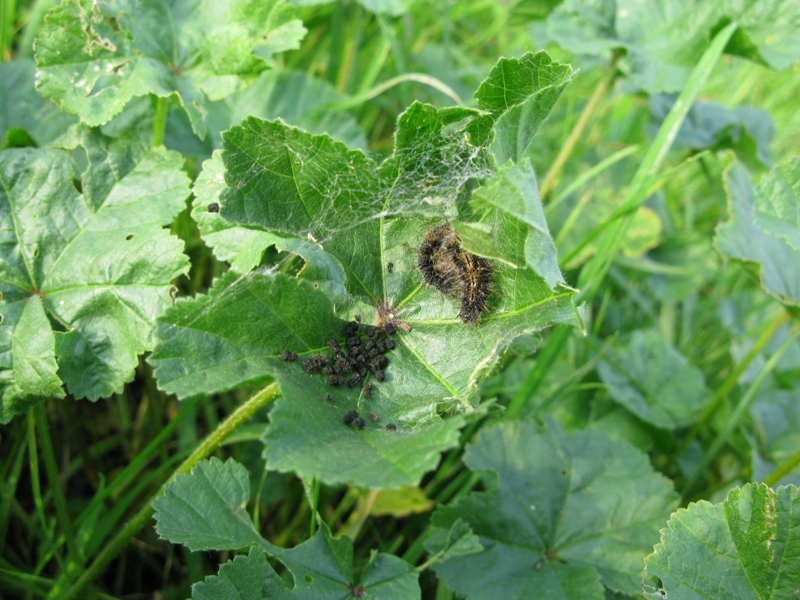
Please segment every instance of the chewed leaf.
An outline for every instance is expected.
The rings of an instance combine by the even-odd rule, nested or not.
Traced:
[[[67,149],[11,149],[0,154],[0,229],[8,233],[0,263],[1,312],[6,316],[0,335],[0,380],[4,386],[0,420],[6,422],[43,395],[62,396],[60,381],[74,397],[95,400],[112,394],[133,377],[138,355],[154,346],[152,331],[155,320],[171,302],[171,280],[188,269],[188,261],[181,251],[183,244],[163,228],[182,210],[188,191],[188,179],[181,169],[182,161],[176,153],[122,140],[114,141],[83,130],[76,130],[62,140]],[[71,153],[72,148],[84,153],[89,166],[79,179]],[[35,336],[29,327],[36,322]],[[82,192],[75,188],[78,178]]]
[[[662,539],[645,561],[647,576],[644,583],[645,595],[649,598],[686,600],[728,598],[796,598],[800,579],[800,540],[796,533],[800,527],[800,489],[793,486],[778,487],[775,491],[763,484],[748,484],[729,492],[727,499],[720,505],[702,501],[674,513],[662,533]]]
[[[272,270],[224,277],[207,296],[179,302],[160,324],[161,345],[151,357],[161,387],[182,397],[277,379],[283,395],[272,411],[264,440],[271,467],[330,482],[350,481],[373,488],[416,484],[423,473],[435,466],[440,451],[455,445],[463,414],[473,410],[478,387],[513,339],[556,323],[583,324],[572,300],[575,291],[563,285],[530,167],[508,166],[497,179],[488,146],[493,136],[492,123],[512,105],[491,105],[493,112],[461,108],[440,109],[416,103],[399,118],[395,153],[381,164],[325,135],[316,136],[279,122],[249,118],[224,134],[223,152],[207,162],[197,184],[198,198],[194,211],[205,237],[220,257],[229,257],[239,269],[255,265],[268,244],[302,257],[305,264],[296,279]],[[466,251],[452,252],[451,287],[444,292],[424,284],[419,265],[422,242],[450,216],[454,218],[469,181],[479,178],[489,181],[482,189],[486,223],[501,241],[488,253],[477,247],[474,252],[498,259],[495,264]],[[300,361],[318,354],[332,358],[326,341],[345,342],[344,320],[355,316],[365,324],[393,323],[397,331],[382,374],[360,374],[375,386],[366,396],[356,380],[350,389],[336,374],[308,375],[299,364],[278,360],[283,350],[300,353]],[[511,177],[517,176],[513,206],[494,211]],[[517,78],[522,90],[514,96],[516,107],[539,88],[526,81],[527,71]],[[343,423],[350,410],[367,420],[361,428]],[[506,64],[509,73],[522,67]],[[343,369],[351,378],[356,368]]]
[[[296,47],[306,31],[293,16],[293,9],[283,0],[232,2],[209,0],[193,2],[180,1],[168,4],[130,0],[106,0],[99,2],[65,0],[47,15],[44,27],[36,42],[36,57],[39,70],[38,90],[67,112],[78,115],[89,125],[104,124],[121,111],[132,98],[148,94],[175,98],[188,114],[194,130],[201,138],[205,136],[205,101],[223,98],[245,87],[249,78],[266,68],[264,60],[276,52]]]
[[[469,598],[604,598],[602,586],[630,595],[640,590],[642,560],[658,537],[657,529],[678,500],[668,481],[653,471],[646,456],[621,441],[613,441],[597,431],[588,430],[566,435],[553,421],[542,431],[531,422],[511,421],[483,429],[475,442],[467,446],[465,461],[472,470],[488,471],[496,475],[488,491],[473,493],[433,514],[427,548],[431,553],[448,552],[444,541],[452,537],[457,524],[462,520],[479,539],[484,551],[476,553],[471,549],[459,555],[450,550],[447,559],[433,567],[452,590]]]

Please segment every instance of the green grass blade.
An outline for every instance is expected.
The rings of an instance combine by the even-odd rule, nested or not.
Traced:
[[[619,250],[621,242],[633,217],[633,210],[646,200],[648,191],[656,180],[658,171],[662,165],[679,131],[688,112],[717,63],[727,43],[738,25],[733,22],[718,32],[693,71],[687,83],[661,127],[653,143],[645,156],[630,185],[627,193],[616,214],[626,213],[627,215],[606,231],[596,254],[581,272],[578,285],[581,290],[577,301],[589,301],[597,291],[599,283],[603,278]]]

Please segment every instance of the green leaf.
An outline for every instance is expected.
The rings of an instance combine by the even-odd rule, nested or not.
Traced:
[[[753,422],[754,447],[752,452],[753,480],[762,480],[775,470],[777,466],[786,461],[800,448],[800,404],[796,400],[795,390],[771,390],[760,393],[750,409]],[[800,468],[795,468],[793,472],[779,481],[783,484],[800,485]]]
[[[430,521],[431,540],[438,540],[461,518],[480,539],[484,552],[455,557],[432,567],[454,592],[470,598],[604,598],[602,585],[631,595],[640,590],[642,559],[658,538],[657,527],[675,506],[677,498],[668,480],[653,472],[647,457],[623,442],[610,440],[604,434],[589,430],[566,435],[554,421],[541,430],[531,422],[510,421],[483,429],[475,442],[467,446],[465,461],[472,470],[488,471],[495,475],[486,481],[490,491],[473,493],[448,507],[439,508]],[[432,553],[440,550],[440,542],[426,546]]]
[[[78,129],[62,140],[66,148],[84,153],[88,166],[79,179],[70,152],[60,149],[17,149],[0,152],[0,228],[5,234],[0,264],[0,291],[3,295],[2,311],[6,318],[3,329],[11,332],[0,339],[0,370],[4,384],[4,421],[17,413],[18,402],[30,403],[42,389],[57,394],[51,366],[42,372],[55,353],[59,377],[73,396],[94,400],[122,390],[123,384],[133,378],[138,355],[153,347],[153,322],[171,302],[171,280],[188,270],[188,261],[181,251],[183,243],[163,229],[183,208],[189,185],[178,154],[122,140],[112,141],[98,134]],[[35,386],[19,360],[34,360],[43,382]],[[32,323],[44,328],[35,335],[29,330]],[[25,377],[14,384],[16,374]]]
[[[231,550],[253,545],[247,557],[239,557],[221,567],[219,574],[193,586],[193,598],[346,597],[360,588],[366,597],[419,598],[420,592],[417,573],[413,566],[394,556],[374,552],[358,578],[353,572],[353,541],[348,537],[334,538],[323,520],[316,534],[309,540],[292,549],[280,548],[261,538],[244,508],[250,496],[249,474],[242,465],[232,460],[224,462],[213,458],[197,464],[190,473],[177,475],[168,485],[164,495],[154,501],[156,530],[166,540],[183,544],[193,550]],[[283,562],[294,578],[294,587],[290,591],[265,560],[264,551]]]
[[[265,250],[280,238],[276,235],[265,231],[235,225],[219,216],[220,193],[225,189],[224,176],[225,170],[220,151],[216,151],[211,158],[203,163],[203,168],[194,185],[194,198],[191,216],[198,225],[203,239],[218,259],[229,262],[233,270],[243,274],[259,264]]]
[[[9,62],[0,62],[0,139],[7,139],[13,129],[24,129],[34,140],[35,144],[24,144],[31,146],[44,146],[66,131],[70,124],[77,120],[61,112],[50,101],[43,98],[35,91],[35,65],[33,61],[21,59]],[[6,142],[2,149],[22,146],[18,143],[13,145]]]
[[[167,487],[165,493],[154,501],[156,528],[159,536],[174,543],[180,543],[192,550],[226,550],[246,547],[260,542],[261,538],[244,508],[250,497],[250,486],[249,475],[245,467],[230,458],[224,463],[213,456],[210,460],[200,462],[187,474],[178,474]]]
[[[537,131],[572,78],[572,67],[553,61],[546,52],[541,51],[535,54],[528,53],[520,59],[500,59],[475,94],[479,108],[490,112],[496,120],[495,127],[495,137],[491,149],[498,164],[503,166],[507,161],[520,162]]]
[[[662,534],[661,542],[646,560],[645,595],[650,598],[699,599],[738,598],[742,599],[795,598],[800,577],[800,539],[796,534],[800,521],[800,490],[793,486],[778,487],[775,491],[763,484],[748,484],[740,488],[732,489],[723,503],[713,505],[703,500],[673,514]]]
[[[303,597],[299,594],[293,594],[287,589],[286,585],[273,569],[267,560],[267,554],[261,549],[255,546],[250,548],[249,555],[240,555],[220,566],[218,575],[209,576],[192,586],[192,600],[252,600]]]
[[[61,381],[57,375],[57,366],[55,358],[55,339],[43,307],[41,296],[33,295],[15,302],[0,304],[3,311],[3,325],[0,329],[0,374],[0,422],[7,423],[16,415],[25,413],[29,407],[38,402],[54,397],[61,398],[65,396]]]
[[[275,405],[264,441],[271,467],[330,482],[350,481],[373,488],[417,484],[422,474],[435,466],[439,451],[454,446],[462,417],[443,420],[441,415],[472,411],[479,384],[514,338],[558,322],[582,325],[571,298],[575,291],[562,285],[556,266],[555,287],[526,264],[538,244],[537,266],[558,264],[547,248],[547,234],[530,168],[516,176],[520,183],[512,215],[494,210],[491,226],[501,240],[487,311],[476,328],[458,322],[459,301],[422,284],[417,251],[428,230],[443,223],[444,215],[455,214],[471,179],[483,177],[492,182],[492,161],[487,149],[492,133],[492,115],[470,109],[440,109],[416,103],[399,118],[395,153],[378,167],[372,159],[325,136],[315,136],[283,124],[250,118],[224,135],[224,188],[218,156],[206,164],[209,173],[199,177],[195,215],[218,256],[228,257],[240,270],[257,264],[267,244],[303,257],[306,263],[296,279],[267,270],[218,281],[209,295],[180,303],[163,320],[161,345],[151,357],[161,387],[182,397],[277,379],[283,396]],[[399,330],[384,382],[377,384],[370,402],[348,387],[335,392],[333,403],[323,400],[332,391],[321,376],[309,377],[299,365],[277,360],[283,350],[295,350],[305,357],[327,351],[326,342],[331,336],[341,342],[344,323],[333,315],[374,323],[395,322]],[[364,416],[372,411],[379,420],[360,431],[344,425],[343,416],[351,408]],[[505,190],[499,185],[484,194],[490,204]],[[222,205],[219,213],[207,213],[208,200]],[[398,432],[385,431],[386,423],[395,423]]]
[[[448,529],[441,527],[432,527],[428,529],[424,545],[427,550],[434,555],[430,560],[434,562],[444,562],[450,559],[466,555],[478,553],[483,551],[483,547],[479,538],[462,519],[457,518]]]
[[[755,190],[756,197],[753,209],[754,222],[764,232],[783,241],[795,251],[800,251],[800,156],[795,156],[781,163],[761,179]]]
[[[598,365],[598,371],[612,398],[641,419],[663,429],[674,429],[691,423],[707,398],[703,376],[699,369],[690,365],[685,357],[669,345],[661,335],[654,331],[635,330],[627,345],[613,348]]]
[[[781,183],[783,176],[773,171],[754,187],[750,177],[744,167],[735,163],[724,173],[729,206],[730,220],[718,227],[715,242],[720,252],[727,257],[756,263],[759,268],[762,287],[771,295],[785,304],[800,305],[800,270],[796,268],[800,261],[800,249],[793,248],[784,237],[777,237],[756,225],[755,207],[759,197],[763,198],[759,205],[762,211],[771,210],[782,215],[791,216],[784,212],[790,203],[783,200],[785,188]],[[787,236],[792,230],[791,221],[783,221],[779,227],[780,219],[764,215],[758,218],[769,230]],[[769,205],[773,205],[773,209],[765,209]]]
[[[493,209],[492,218],[483,217],[482,225],[493,220],[497,226],[477,239],[471,234],[476,228],[459,227],[466,249],[484,256],[507,261],[514,252],[502,246],[508,246],[508,240],[520,237],[525,240],[522,256],[515,256],[516,261],[510,264],[516,268],[528,266],[552,288],[565,283],[559,267],[555,244],[550,234],[542,207],[535,175],[529,162],[525,160],[521,165],[510,164],[500,169],[498,175],[473,194],[473,205],[478,209]]]
[[[651,93],[681,90],[689,72],[689,68],[696,63],[720,26],[735,21],[739,27],[726,47],[726,52],[747,58],[779,70],[789,67],[800,58],[800,34],[796,25],[800,10],[800,6],[792,0],[778,0],[742,3],[737,0],[645,0],[565,0],[548,17],[548,32],[562,47],[579,54],[603,55],[614,49],[625,49],[630,65],[629,79],[638,87]]]
[[[36,43],[36,59],[39,70],[38,89],[66,112],[79,115],[89,125],[102,125],[119,113],[132,98],[148,94],[173,98],[187,113],[195,131],[202,139],[205,135],[205,99],[217,100],[245,87],[251,78],[267,66],[263,59],[276,52],[297,47],[305,32],[284,0],[231,2],[181,0],[168,6],[158,2],[140,2],[133,0],[108,0],[96,3],[65,0],[50,12]]]
[[[698,101],[692,105],[673,143],[673,149],[687,148],[696,151],[708,149],[715,151],[726,149],[733,149],[739,159],[749,166],[756,168],[772,168],[772,159],[770,144],[775,132],[775,126],[769,114],[765,111],[745,106],[729,108],[722,104],[712,101]],[[672,108],[676,99],[676,95],[661,94],[650,97],[650,110],[654,132],[658,129]]]

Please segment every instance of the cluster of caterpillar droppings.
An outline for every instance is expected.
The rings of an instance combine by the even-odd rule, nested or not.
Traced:
[[[386,377],[385,370],[389,363],[386,354],[397,346],[390,336],[395,334],[397,330],[393,322],[387,322],[379,327],[364,325],[351,321],[344,328],[344,348],[334,337],[328,340],[327,345],[330,350],[330,357],[317,354],[302,361],[302,367],[309,374],[319,372],[326,377],[328,385],[335,387],[343,386],[346,382],[349,388],[360,387],[363,398],[367,400],[372,398],[373,383],[365,380],[371,376],[378,382],[384,381]],[[344,423],[362,430],[367,422],[351,409],[344,417]],[[290,362],[297,361],[297,352],[285,350],[280,353],[281,360]],[[327,401],[334,401],[334,395],[328,392],[325,397]],[[370,413],[370,418],[377,422],[377,415]]]
[[[422,274],[425,283],[432,286],[445,295],[460,296],[461,306],[458,317],[463,323],[475,323],[486,308],[486,301],[492,291],[491,285],[493,271],[491,263],[486,259],[475,255],[462,249],[459,236],[448,223],[428,232],[418,251],[418,267]]]

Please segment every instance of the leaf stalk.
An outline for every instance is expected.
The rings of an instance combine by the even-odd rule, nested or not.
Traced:
[[[156,104],[156,113],[154,121],[152,145],[155,147],[161,146],[163,143],[165,132],[168,109],[169,97],[158,97]]]

